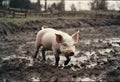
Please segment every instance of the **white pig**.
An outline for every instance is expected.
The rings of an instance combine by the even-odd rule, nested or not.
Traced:
[[[41,47],[42,57],[43,55],[43,61],[44,61],[46,60],[45,53],[46,50],[52,50],[55,56],[55,61],[56,59],[55,65],[57,66],[59,65],[59,61],[60,59],[59,54],[64,54],[65,58],[66,56],[66,62],[65,60],[64,65],[67,65],[68,64],[70,60],[70,56],[73,56],[75,52],[75,45],[78,41],[79,35],[79,31],[75,33],[71,36],[68,34],[64,32],[60,31],[50,28],[46,28],[42,27],[42,29],[37,33],[36,40],[36,48],[37,48],[35,53],[34,58],[36,58],[40,47]]]

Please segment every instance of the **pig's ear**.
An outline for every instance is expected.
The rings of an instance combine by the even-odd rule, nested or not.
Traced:
[[[49,26],[44,25],[41,27],[41,31],[42,30],[48,27]]]
[[[75,43],[77,43],[79,39],[79,31],[78,31],[72,35],[72,39],[73,39]]]
[[[61,43],[63,39],[63,37],[59,34],[55,34],[56,36],[56,41],[59,43]]]

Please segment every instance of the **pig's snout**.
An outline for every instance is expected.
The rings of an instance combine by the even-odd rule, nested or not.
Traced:
[[[74,52],[72,52],[68,55],[71,56],[75,55],[74,54]]]
[[[75,53],[71,50],[67,50],[66,53],[66,55],[71,56],[75,55],[73,54]]]

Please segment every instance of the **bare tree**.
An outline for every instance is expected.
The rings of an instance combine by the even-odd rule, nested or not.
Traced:
[[[57,9],[57,5],[58,4],[54,3],[52,5],[48,7],[48,9],[51,13],[51,14],[55,13],[53,12],[59,9]]]
[[[106,1],[108,0],[94,0],[91,4],[91,10],[107,10],[107,2]]]
[[[66,11],[65,10],[65,0],[61,0],[61,2],[57,4],[57,9],[62,12]]]
[[[118,0],[117,3],[116,3],[119,10],[120,12],[120,2]]]
[[[61,6],[61,11],[65,11],[65,0],[61,0],[61,4],[60,2]]]
[[[79,1],[78,3],[79,7],[79,12],[81,9],[81,2]]]
[[[47,10],[47,0],[45,0],[45,6],[44,7],[46,12]]]
[[[76,8],[74,4],[72,4],[71,7],[71,11],[76,11]]]
[[[42,8],[41,4],[41,0],[37,0],[37,10],[41,12],[41,6]]]
[[[49,8],[49,9],[51,12],[51,13],[55,12],[64,13],[65,9],[65,0],[61,0],[61,2],[57,3],[53,3]]]

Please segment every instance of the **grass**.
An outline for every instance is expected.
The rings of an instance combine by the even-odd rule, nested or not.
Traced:
[[[23,25],[25,22],[33,21],[37,21],[48,20],[61,19],[79,19],[81,17],[66,17],[68,16],[64,17],[52,16],[53,17],[49,16],[51,17],[47,17],[33,16],[29,16],[25,18],[23,17],[19,18],[21,17],[17,18],[3,17],[0,18],[0,23],[6,23],[11,22],[16,25],[19,26]]]
[[[37,21],[35,20],[39,21],[48,19],[49,18],[39,17],[38,16],[34,17],[36,16],[32,17],[34,16],[30,17],[30,16],[26,18],[23,17],[19,18],[8,18],[4,17],[0,18],[0,23],[4,23],[13,22],[11,23],[15,24],[19,26],[25,23],[25,22],[32,21]]]
[[[111,14],[115,16],[119,15],[120,17],[120,13],[116,12],[106,12],[100,11],[96,13],[94,10],[94,12],[92,11],[87,12],[89,11],[82,11],[84,12],[81,11],[82,14],[75,16],[68,16],[67,14],[64,16],[56,16],[58,15],[50,16],[43,16],[45,17],[32,15],[31,16],[27,16],[26,18],[23,17],[19,18],[21,17],[17,18],[3,17],[0,18],[0,24],[1,22],[5,23],[12,22],[12,23],[17,25],[20,26],[24,24],[25,22],[34,21],[50,20],[57,19],[90,19],[95,18],[95,14],[101,14],[101,13],[106,16],[107,13],[107,15],[111,15]],[[86,16],[85,14],[86,12]]]

